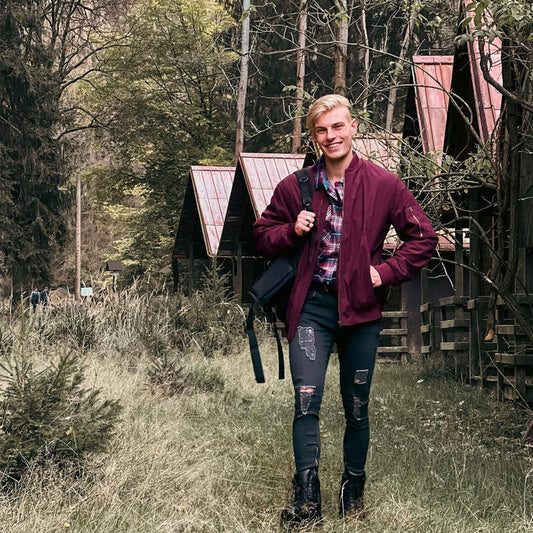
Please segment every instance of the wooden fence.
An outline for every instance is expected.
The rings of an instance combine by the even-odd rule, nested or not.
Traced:
[[[427,303],[421,306],[422,324],[421,328],[422,338],[421,351],[424,357],[441,356],[445,359],[448,368],[452,369],[456,379],[473,384],[477,384],[494,392],[498,399],[524,400],[529,403],[533,403],[533,346],[529,343],[513,317],[510,316],[502,302],[498,302],[496,309],[496,322],[493,336],[486,337],[486,325],[488,300],[485,296],[475,299],[453,296],[441,299],[436,303]],[[529,299],[517,295],[518,300],[524,307],[530,305]]]

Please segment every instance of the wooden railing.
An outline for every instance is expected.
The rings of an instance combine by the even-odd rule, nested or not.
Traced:
[[[488,297],[481,297],[474,299],[453,296],[439,300],[436,304],[426,303],[420,307],[422,318],[422,342],[421,351],[424,357],[431,357],[441,354],[453,369],[456,379],[479,385],[492,391],[500,399],[523,400],[533,404],[533,345],[506,310],[502,302],[498,304],[496,312],[496,324],[494,328],[494,338],[486,335],[487,308]],[[519,299],[522,306],[529,306],[531,302],[526,298]]]
[[[389,362],[409,362],[410,358],[407,342],[407,311],[385,311],[383,314],[383,329],[381,333],[381,344],[378,348],[377,352],[379,360]]]

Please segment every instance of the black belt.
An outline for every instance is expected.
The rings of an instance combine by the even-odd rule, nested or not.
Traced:
[[[310,287],[325,293],[330,294],[337,296],[337,287],[336,283],[324,283],[313,281]]]

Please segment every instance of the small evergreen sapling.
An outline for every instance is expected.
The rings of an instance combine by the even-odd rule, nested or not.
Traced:
[[[18,480],[31,463],[48,459],[61,466],[80,465],[87,453],[105,449],[122,408],[117,400],[103,400],[98,389],[83,389],[83,367],[77,355],[72,352],[60,356],[57,363],[37,372],[31,363],[23,360],[22,356],[12,355],[0,362],[0,380],[4,382],[5,388],[0,397],[0,483]]]

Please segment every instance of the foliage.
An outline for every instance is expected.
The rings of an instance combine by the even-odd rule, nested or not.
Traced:
[[[66,176],[61,144],[56,136],[62,121],[59,112],[60,86],[61,82],[54,67],[56,49],[46,44],[47,25],[41,16],[45,1],[30,3],[12,0],[4,3],[0,8],[0,128],[0,167],[2,171],[2,211],[1,250],[7,268],[1,274],[11,276],[17,291],[33,279],[47,280],[49,276],[49,248],[61,243],[65,228],[61,217],[66,195]]]
[[[38,0],[30,2],[18,0],[7,0],[0,5],[0,139],[0,168],[2,173],[0,209],[2,213],[0,241],[3,271],[1,276],[12,278],[16,294],[33,281],[44,284],[49,283],[51,274],[51,255],[65,243],[66,228],[65,217],[71,200],[69,175],[73,167],[73,146],[71,136],[73,132],[95,125],[87,119],[83,104],[73,97],[73,88],[93,70],[93,56],[109,45],[111,41],[101,40],[96,48],[90,45],[105,23],[113,18],[126,0]]]
[[[112,30],[120,36],[121,45],[98,56],[99,72],[79,97],[87,99],[93,114],[107,117],[106,132],[101,132],[100,144],[114,153],[112,165],[97,168],[88,175],[99,191],[107,191],[103,198],[94,200],[95,207],[106,209],[114,222],[116,255],[139,275],[148,274],[157,279],[165,276],[169,270],[169,253],[190,167],[198,163],[224,164],[231,163],[232,141],[229,113],[229,90],[224,70],[236,57],[225,49],[219,37],[232,23],[215,0],[150,1],[139,0]]]
[[[137,349],[145,350],[155,358],[176,351],[184,355],[197,350],[208,358],[219,354],[226,355],[234,349],[244,337],[243,323],[244,313],[241,307],[229,297],[228,277],[215,262],[203,277],[203,287],[189,296],[170,293],[167,286],[147,293],[137,283],[128,289],[107,295],[102,294],[100,302],[89,305],[85,311],[94,324],[94,338],[108,338],[114,335],[126,336]]]
[[[227,275],[222,274],[220,266],[214,261],[210,269],[204,276],[204,288],[188,298],[180,298],[178,310],[173,324],[174,338],[179,343],[175,344],[168,343],[159,333],[157,329],[150,326],[141,328],[140,335],[151,361],[148,373],[151,384],[167,395],[180,393],[191,388],[210,391],[224,388],[224,381],[213,370],[197,372],[194,368],[186,368],[187,355],[197,351],[206,357],[212,358],[218,354],[228,356],[242,346],[244,313],[241,308],[229,298]]]
[[[152,362],[148,369],[148,377],[153,390],[160,393],[165,396],[172,396],[181,393],[185,390],[187,383],[187,377],[183,366],[179,364],[176,359],[172,359],[165,353],[157,355],[151,354]]]
[[[375,126],[383,128],[392,74],[396,66],[402,71],[399,89],[400,103],[406,94],[410,59],[396,64],[411,8],[416,4],[418,16],[415,34],[409,47],[408,58],[415,54],[453,54],[453,38],[459,18],[457,2],[453,0],[409,2],[391,2],[345,1],[348,14],[339,12],[339,3],[328,0],[311,0],[306,3],[308,14],[305,55],[306,71],[304,102],[306,110],[315,97],[334,91],[335,49],[337,42],[337,27],[340,19],[348,17],[348,42],[346,78],[347,95],[358,111],[368,108]],[[296,55],[298,47],[298,18],[301,2],[282,0],[261,4],[253,9],[251,27],[253,47],[248,87],[246,151],[290,151],[290,135],[296,110],[295,105]],[[365,81],[364,57],[367,52],[372,66]],[[402,117],[403,105],[396,105],[398,118]],[[364,37],[363,21],[366,21],[367,43]]]
[[[526,213],[529,209],[529,193],[531,182],[529,169],[533,143],[533,106],[531,102],[533,65],[533,41],[530,36],[533,26],[533,9],[530,2],[519,0],[509,2],[483,0],[471,2],[468,6],[469,14],[465,21],[474,27],[474,32],[459,41],[474,40],[479,50],[479,64],[485,81],[498,91],[502,96],[501,114],[493,135],[494,145],[486,148],[487,156],[491,163],[494,176],[493,229],[491,234],[485,241],[490,241],[490,264],[481,271],[481,277],[489,286],[492,293],[487,331],[491,337],[494,328],[496,299],[500,296],[513,317],[530,340],[533,340],[532,310],[519,305],[515,293],[526,290],[519,278],[521,248],[530,248],[528,218]],[[497,75],[490,68],[489,46],[492,42],[498,49],[501,77]]]
[[[0,436],[0,470],[2,474],[2,483],[18,480],[31,464],[47,459],[58,465],[81,464],[87,453],[104,450],[111,436],[121,409],[119,402],[112,400],[102,400],[98,389],[83,389],[83,368],[77,355],[73,352],[60,355],[55,362],[49,363],[45,368],[37,370],[31,360],[22,353],[11,352],[3,355],[0,365],[0,380],[5,385],[0,398],[1,431]]]
[[[187,297],[182,294],[170,294],[165,287],[147,293],[140,282],[125,290],[114,293],[97,293],[94,302],[85,301],[81,306],[72,307],[69,301],[45,315],[31,315],[30,325],[38,339],[37,349],[49,350],[48,346],[60,346],[84,355],[96,351],[106,358],[116,358],[122,365],[133,369],[146,364],[148,378],[153,391],[166,396],[193,390],[206,390],[223,389],[224,383],[215,371],[210,372],[200,371],[189,363],[192,354],[198,353],[207,358],[213,358],[218,355],[227,356],[242,347],[244,338],[244,313],[241,307],[229,298],[227,276],[222,274],[220,267],[214,263],[204,277],[204,288]],[[5,336],[6,345],[11,337]]]
[[[67,345],[70,349],[83,354],[94,346],[97,340],[98,330],[97,320],[94,314],[90,313],[86,307],[77,308],[72,306],[66,306],[55,310],[56,315],[53,321],[46,321],[42,324],[43,328],[42,333],[48,342],[56,342],[60,340]]]
[[[224,390],[225,380],[216,367],[205,367],[205,365],[188,366],[185,364],[183,355],[178,357],[165,354],[155,357],[151,354],[149,354],[152,361],[148,369],[148,376],[152,391],[156,394],[169,397],[179,394],[195,392],[210,392],[208,393],[221,392]]]
[[[191,344],[195,345],[205,355],[209,357],[219,352],[226,355],[235,349],[235,344],[243,334],[243,326],[244,314],[240,306],[230,299],[227,281],[229,275],[221,273],[221,268],[214,260],[211,268],[204,277],[204,287],[202,291],[196,291],[188,300],[181,313],[181,324],[190,331]],[[241,335],[235,335],[240,329]]]

